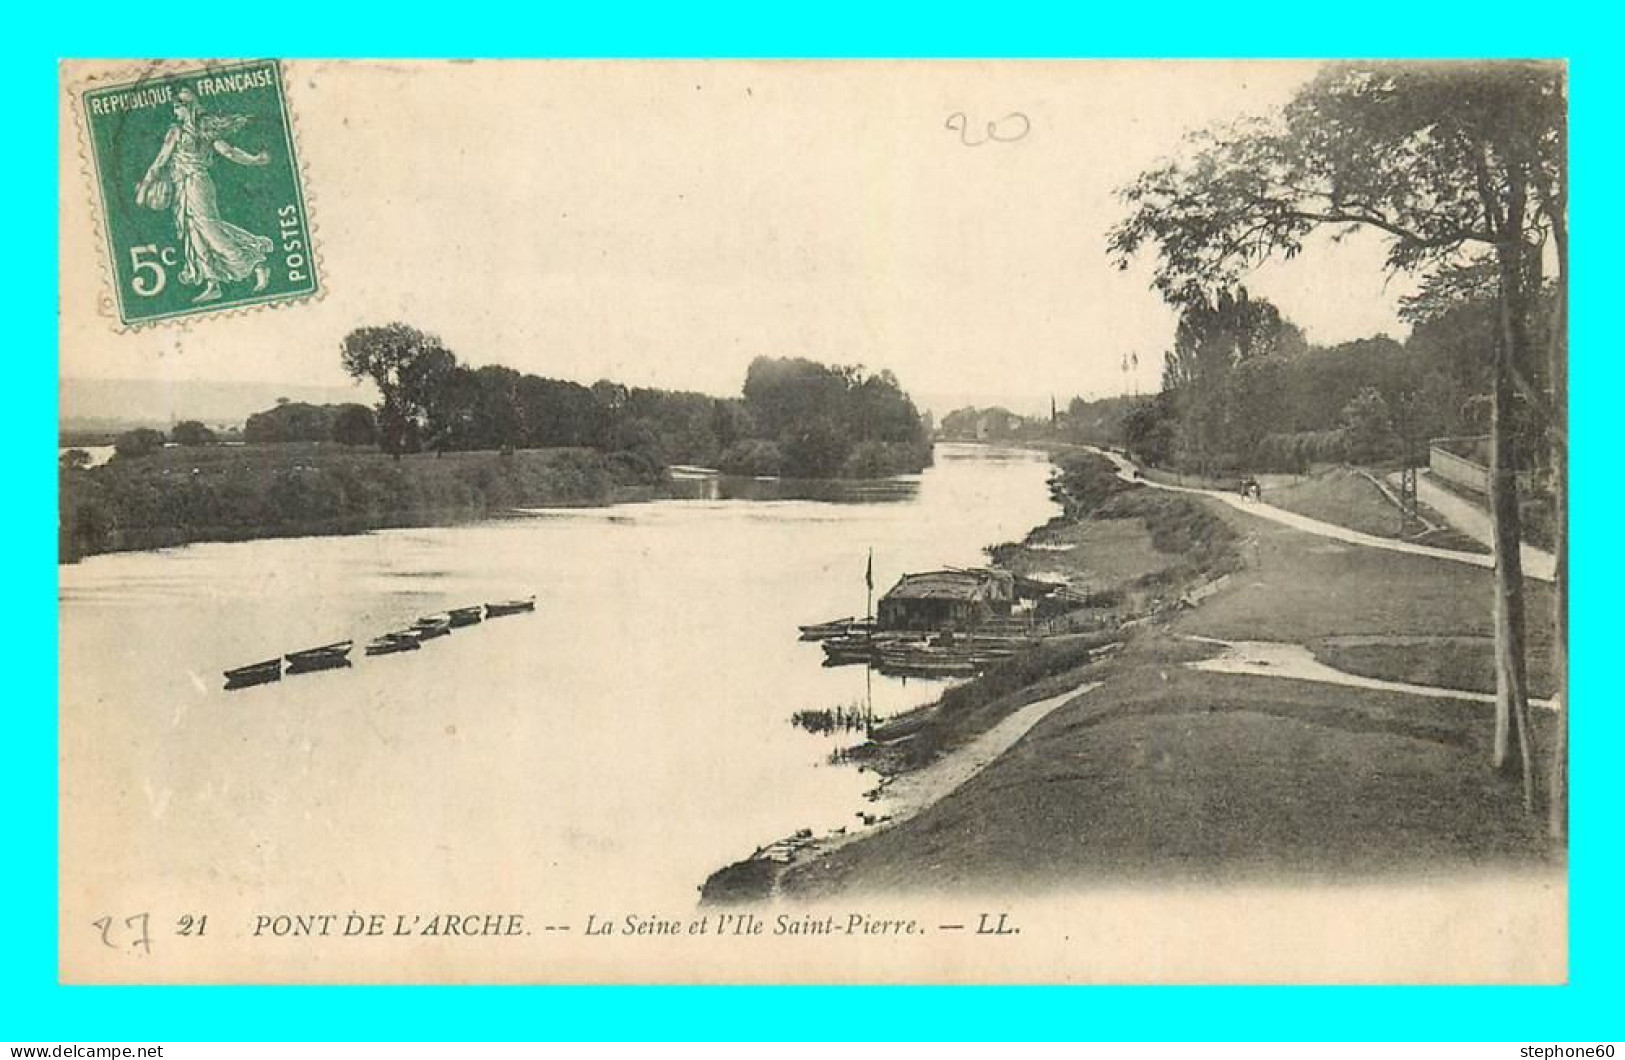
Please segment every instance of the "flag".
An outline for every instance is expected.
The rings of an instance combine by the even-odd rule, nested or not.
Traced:
[[[870,550],[867,563],[865,576],[866,586],[869,590],[873,590],[873,563],[872,550]]]

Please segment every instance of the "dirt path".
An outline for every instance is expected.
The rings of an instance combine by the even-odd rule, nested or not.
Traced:
[[[1208,637],[1188,636],[1188,639],[1224,646],[1224,652],[1215,658],[1187,663],[1189,668],[1203,671],[1298,680],[1391,692],[1399,692],[1432,698],[1457,699],[1494,704],[1496,695],[1435,686],[1365,677],[1338,670],[1318,660],[1308,648],[1298,644],[1270,641],[1227,641]],[[1530,705],[1542,709],[1554,709],[1553,700],[1530,698]]]
[[[1488,512],[1432,481],[1427,473],[1417,475],[1417,490],[1418,500],[1437,511],[1454,529],[1483,544],[1493,547],[1493,526]],[[1524,571],[1530,576],[1551,581],[1556,559],[1552,553],[1525,543],[1520,547]]]
[[[854,840],[867,837],[909,819],[949,795],[1002,755],[1047,716],[1063,705],[1099,687],[1100,681],[1084,683],[1057,695],[1033,702],[1015,711],[985,732],[926,767],[896,776],[878,788],[877,811],[881,818],[874,826],[819,841],[820,853],[826,853]]]
[[[1161,490],[1205,496],[1221,501],[1237,509],[1307,533],[1348,543],[1390,551],[1434,558],[1489,569],[1494,567],[1493,555],[1437,548],[1399,540],[1384,538],[1328,523],[1279,508],[1262,501],[1246,500],[1230,492],[1172,485],[1134,477],[1136,468],[1132,462],[1114,452],[1090,447],[1095,452],[1114,462],[1120,479]],[[1555,565],[1550,554],[1542,554],[1526,548],[1524,570],[1525,577],[1550,582],[1554,577]]]
[[[1063,704],[1098,687],[1101,681],[1084,683],[1057,695],[1033,702],[1019,709],[982,734],[926,768],[900,775],[884,787],[881,803],[891,814],[893,821],[900,821],[949,794],[1006,751],[1037,724]]]

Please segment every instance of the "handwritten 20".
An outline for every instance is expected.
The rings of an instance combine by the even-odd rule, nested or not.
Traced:
[[[1021,140],[1030,133],[1032,126],[1030,119],[1023,113],[1017,111],[985,124],[985,132],[980,138],[973,132],[966,112],[956,112],[948,116],[944,125],[946,129],[958,133],[961,143],[968,147],[978,147],[990,142],[1011,143]]]

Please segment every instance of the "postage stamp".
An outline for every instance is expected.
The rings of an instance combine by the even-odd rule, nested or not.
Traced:
[[[279,61],[258,60],[162,74],[82,90],[79,103],[105,235],[118,316],[126,326],[316,295],[320,283]]]

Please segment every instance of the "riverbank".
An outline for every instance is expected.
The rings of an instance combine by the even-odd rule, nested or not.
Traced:
[[[1523,813],[1519,786],[1488,768],[1493,707],[1447,690],[1481,693],[1492,679],[1491,572],[1473,566],[1339,543],[1200,497],[1108,484],[1109,462],[1062,456],[1058,487],[1086,485],[1064,516],[1000,553],[1001,561],[1105,580],[1121,556],[1126,582],[1099,618],[1124,641],[1117,654],[1085,653],[1024,678],[998,670],[949,694],[982,701],[975,712],[948,710],[949,698],[875,732],[852,756],[881,774],[872,829],[795,849],[753,878],[735,865],[706,885],[711,900],[780,896],[807,899],[878,891],[1041,890],[1089,881],[1263,879],[1345,880],[1548,863],[1562,854],[1549,849],[1538,820]],[[1008,748],[902,821],[885,800],[902,776],[947,759],[1033,702],[1084,686],[1055,704]],[[1390,683],[1446,686],[1426,693],[1329,684],[1272,675],[1264,665],[1236,674],[1191,667],[1224,652],[1221,640],[1296,644],[1325,666]],[[1551,687],[1548,586],[1530,580],[1531,660],[1537,694]],[[1536,748],[1548,746],[1551,712],[1536,711]],[[1156,563],[1157,542],[1182,542]]]
[[[932,703],[894,718],[880,720],[864,743],[842,754],[842,760],[881,778],[869,795],[876,808],[862,815],[863,826],[824,836],[802,835],[772,844],[714,874],[702,887],[702,899],[713,902],[760,900],[776,894],[791,871],[925,809],[996,758],[986,741],[1013,717],[1026,715],[1029,722],[1010,738],[1012,743],[1050,712],[1117,670],[1121,651],[1149,617],[1174,610],[1193,587],[1211,584],[1242,565],[1238,536],[1191,498],[1138,489],[1118,479],[1110,462],[1075,447],[1051,447],[1050,493],[1063,513],[1030,531],[1022,541],[988,547],[994,563],[1018,574],[1066,584],[1082,605],[1046,620],[1055,633],[971,681],[950,689]],[[1042,714],[1028,714],[1036,702],[1047,704]],[[1010,745],[994,741],[1001,755]]]
[[[432,526],[492,517],[516,508],[595,506],[667,495],[665,469],[627,453],[605,454],[590,449],[558,449],[410,454],[397,460],[381,452],[325,443],[281,443],[258,445],[166,448],[142,457],[121,457],[98,467],[63,469],[60,482],[59,556],[64,563],[100,553],[171,547],[193,543],[357,533],[392,527]]]
[[[931,455],[892,456],[843,464],[837,477],[801,480],[767,473],[746,476],[683,465],[669,469],[643,452],[568,448],[407,454],[397,459],[378,451],[326,442],[284,442],[267,444],[167,447],[139,457],[125,456],[88,465],[64,463],[59,470],[59,562],[72,562],[97,554],[175,547],[195,543],[356,534],[382,529],[454,525],[532,509],[594,507],[666,499],[849,498],[865,491],[903,495],[916,486],[897,477],[930,465]],[[872,456],[886,447],[859,447]],[[712,483],[710,489],[694,487],[695,481]]]

